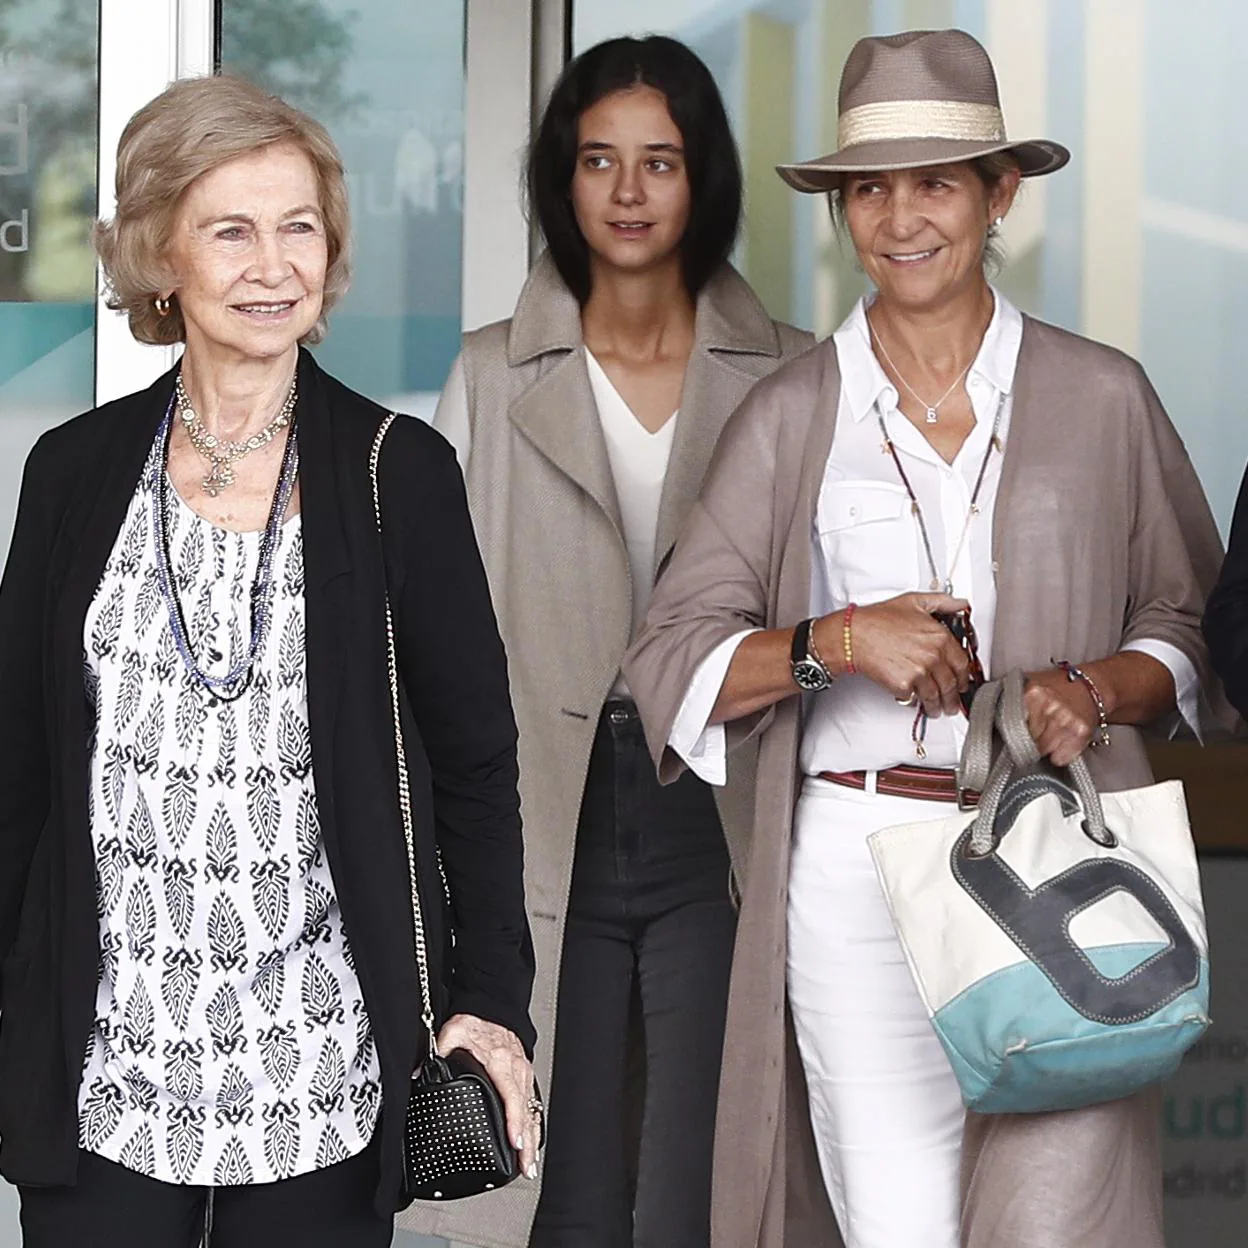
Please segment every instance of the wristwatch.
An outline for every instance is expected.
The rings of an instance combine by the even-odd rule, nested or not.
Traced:
[[[816,692],[827,688],[832,682],[832,676],[814,650],[811,641],[811,631],[815,619],[809,618],[799,622],[794,631],[791,653],[791,668],[794,681],[804,692]]]

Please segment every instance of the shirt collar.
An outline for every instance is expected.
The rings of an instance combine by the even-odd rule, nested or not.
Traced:
[[[897,400],[897,392],[879,364],[872,347],[866,312],[873,298],[869,295],[861,297],[834,336],[841,372],[843,397],[853,421],[858,422],[874,411],[882,396],[888,395],[890,408]],[[998,392],[1009,393],[1012,388],[1023,331],[1022,315],[1016,307],[993,287],[994,312],[968,376],[979,376]]]

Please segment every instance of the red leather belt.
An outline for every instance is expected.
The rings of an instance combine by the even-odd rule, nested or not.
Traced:
[[[959,794],[955,772],[945,769],[900,766],[876,772],[876,793],[934,801],[959,802],[964,806],[974,806],[978,802],[979,792],[966,790]],[[834,784],[859,790],[867,789],[867,771],[851,771],[847,772],[820,772],[819,778]]]

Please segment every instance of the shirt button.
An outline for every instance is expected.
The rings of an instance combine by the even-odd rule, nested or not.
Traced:
[[[855,506],[851,506],[849,509],[849,515],[852,517],[856,517],[858,514],[858,508]]]
[[[1000,565],[998,561],[993,561],[991,565],[991,569],[994,574],[998,573],[1000,569]]]

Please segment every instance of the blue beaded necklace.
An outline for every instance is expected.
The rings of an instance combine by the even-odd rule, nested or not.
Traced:
[[[273,565],[281,526],[292,494],[298,468],[297,432],[292,420],[269,515],[261,539],[257,568],[250,590],[250,640],[242,658],[223,676],[214,676],[203,670],[195,659],[173,571],[169,540],[169,486],[167,468],[176,395],[171,401],[156,436],[157,453],[152,456],[152,526],[160,586],[167,605],[170,626],[178,653],[191,676],[201,687],[221,701],[236,701],[251,684],[255,661],[262,650],[269,631],[274,590]]]

